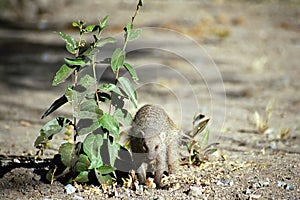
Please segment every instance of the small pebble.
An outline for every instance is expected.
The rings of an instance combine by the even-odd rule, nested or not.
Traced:
[[[282,187],[286,190],[294,190],[295,189],[294,185],[288,184],[286,182],[282,181],[277,181],[277,185],[278,187]]]
[[[259,182],[255,182],[257,183],[252,184],[252,188],[257,189],[261,187],[261,184]]]
[[[72,200],[84,200],[84,198],[80,196],[79,197],[76,193],[71,199]]]
[[[234,184],[232,180],[226,179],[228,180],[222,179],[220,181],[219,179],[216,183],[217,185],[222,186],[233,186],[233,184]]]
[[[124,193],[126,198],[124,199],[128,198],[129,199],[131,195],[130,192],[132,190],[126,189],[128,188],[123,188],[123,193]]]
[[[117,190],[114,190],[114,195],[115,197],[119,197],[119,194]]]
[[[143,185],[139,185],[139,188],[138,189],[140,193],[143,193]]]
[[[66,193],[69,195],[70,194],[72,194],[76,192],[76,188],[70,184],[69,184],[65,186]]]
[[[277,186],[280,187],[285,186],[287,184],[283,181],[277,181]]]
[[[289,184],[287,184],[287,185],[283,187],[287,190],[294,190],[294,186]]]
[[[260,185],[264,187],[268,187],[270,183],[269,177],[268,179],[267,177],[265,181],[261,181],[258,183],[262,184]]]
[[[261,195],[257,194],[251,194],[250,197],[250,199],[260,199],[261,197]]]
[[[245,192],[246,195],[251,194],[251,191],[248,187]]]
[[[48,187],[44,187],[46,188],[41,188],[40,190],[41,194],[45,195],[50,193],[50,188]]]
[[[197,198],[201,198],[202,197],[202,193],[201,188],[194,186],[190,186],[190,190],[188,194],[190,196]]]
[[[164,197],[160,196],[156,196],[158,197],[154,199],[158,200],[165,200]]]

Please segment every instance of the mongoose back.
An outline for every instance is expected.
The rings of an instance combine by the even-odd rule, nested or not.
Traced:
[[[133,155],[133,160],[136,167],[139,181],[143,184],[146,180],[146,171],[148,167],[148,164],[154,164],[155,182],[159,187],[163,187],[161,180],[162,176],[165,170],[170,173],[174,173],[177,168],[179,157],[178,147],[179,137],[180,131],[164,110],[164,109],[156,105],[151,105],[147,104],[140,108],[136,114],[132,123],[131,134],[130,138],[131,148]]]

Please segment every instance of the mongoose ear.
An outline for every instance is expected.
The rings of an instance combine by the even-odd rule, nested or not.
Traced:
[[[142,130],[140,130],[140,134],[142,138],[145,138],[145,132]]]

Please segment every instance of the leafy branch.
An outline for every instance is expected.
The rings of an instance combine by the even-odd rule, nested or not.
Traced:
[[[105,17],[96,24],[88,25],[83,21],[72,22],[72,26],[80,33],[77,39],[65,33],[58,32],[58,35],[66,42],[65,48],[72,56],[65,58],[65,62],[56,73],[52,82],[53,86],[63,83],[71,76],[73,76],[73,83],[67,86],[63,95],[53,102],[53,103],[43,115],[43,119],[66,103],[71,103],[73,118],[69,119],[63,116],[58,117],[47,122],[40,130],[40,134],[36,139],[34,145],[38,149],[37,156],[42,156],[45,149],[46,149],[52,144],[50,142],[56,134],[63,133],[66,135],[65,140],[59,148],[58,153],[55,157],[56,163],[49,171],[47,175],[48,180],[52,182],[56,179],[68,182],[72,181],[83,182],[90,182],[95,179],[101,184],[111,183],[115,177],[115,162],[118,157],[118,153],[122,146],[118,141],[120,134],[120,126],[126,126],[131,123],[132,117],[128,111],[122,107],[125,104],[118,104],[111,96],[116,95],[127,99],[132,103],[134,107],[137,107],[137,94],[129,78],[119,76],[119,71],[123,66],[129,73],[133,81],[137,83],[138,79],[136,71],[130,64],[126,62],[126,47],[128,42],[138,37],[141,31],[140,29],[133,29],[134,20],[142,4],[142,0],[139,0],[133,17],[130,23],[125,26],[124,43],[122,48],[116,48],[112,54],[110,66],[115,76],[115,82],[103,84],[99,85],[96,71],[97,57],[98,53],[109,43],[113,43],[117,40],[112,37],[102,37],[102,33],[107,27],[108,16]],[[77,142],[77,136],[86,135],[83,142]],[[85,68],[92,68],[92,76],[86,72]],[[108,113],[104,109],[104,103],[110,107]],[[90,44],[87,43],[89,35],[92,39]]]
[[[207,128],[208,123],[210,119],[203,114],[199,114],[195,115],[193,121],[193,130],[188,134],[184,134],[183,137],[183,141],[186,145],[186,147],[188,151],[186,155],[184,155],[184,160],[190,165],[199,165],[207,160],[209,155],[217,151],[216,147],[219,143],[214,143],[207,145],[209,138],[210,132]]]

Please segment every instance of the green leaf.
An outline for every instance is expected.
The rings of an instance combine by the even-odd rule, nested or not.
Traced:
[[[81,78],[80,79],[79,84],[85,88],[88,89],[92,86],[94,86],[96,83],[96,79],[87,74]]]
[[[130,23],[128,23],[125,28],[125,30],[127,33],[131,32],[131,31],[133,27],[134,26]]]
[[[131,30],[129,33],[128,37],[128,41],[131,41],[137,38],[137,36],[138,38],[141,32],[141,29],[133,29],[135,30]]]
[[[46,180],[48,180],[50,183],[53,179],[53,170],[55,169],[49,169],[49,171],[47,172],[45,176]]]
[[[87,156],[85,155],[81,154],[80,153],[79,158],[75,164],[74,169],[75,172],[82,172],[88,170],[89,166],[90,166],[90,162]]]
[[[86,92],[80,92],[79,93],[78,88],[74,88],[70,86],[66,88],[65,95],[68,100],[71,104],[73,109],[73,115],[75,116],[79,114],[80,110],[80,105],[85,98]],[[77,85],[76,87],[78,87]],[[79,88],[80,90],[80,87]]]
[[[93,86],[95,82],[91,79],[90,79],[87,74],[86,78],[80,79],[80,83],[77,87],[82,91],[77,91],[75,87],[75,89],[70,88],[66,90],[65,95],[66,96],[68,100],[72,105],[74,110],[73,115],[75,117],[79,119],[97,119],[102,116],[103,111],[99,109],[99,108],[95,99],[95,95]]]
[[[68,86],[65,91],[65,95],[68,100],[68,102],[69,102],[73,105],[76,101],[77,103],[77,94],[78,92],[74,90],[73,86]]]
[[[122,66],[123,66],[125,58],[125,52],[119,48],[116,48],[112,56],[111,61],[111,67],[114,73]]]
[[[99,118],[101,115],[102,117],[103,111],[99,109],[95,99],[94,98],[92,99],[87,99],[83,102],[81,104],[81,109],[79,110],[84,111],[90,112],[95,114],[94,115],[86,118],[96,119],[94,118]],[[93,98],[94,96],[96,94],[93,94]]]
[[[97,119],[80,119],[78,122],[77,127],[78,135],[82,135],[93,132],[93,131],[97,130],[100,126]]]
[[[64,168],[66,169],[61,168],[59,169],[63,169],[63,171],[59,171],[59,172],[53,169],[51,169],[47,172],[46,177],[47,180],[51,182],[52,180],[53,182],[53,176],[54,174],[54,178],[59,178],[64,176],[70,173],[71,172],[71,168],[69,167]],[[67,179],[64,180],[68,181]]]
[[[93,169],[95,170],[95,174],[97,179],[100,184],[107,184],[107,183],[111,184],[112,182],[112,178],[109,174],[105,175],[102,175],[100,171],[97,169]]]
[[[218,150],[217,148],[212,148],[205,150],[204,154],[207,155],[208,155],[212,154]]]
[[[125,113],[120,109],[118,109],[120,108],[116,109],[113,115],[114,117],[118,122],[124,126],[130,126],[132,122],[132,117],[130,113],[129,112]]]
[[[107,24],[108,16],[105,16],[99,23],[100,28],[103,29],[107,27],[106,22]]]
[[[55,86],[63,82],[73,73],[75,69],[73,69],[69,67],[65,64],[63,65],[62,65],[60,69],[57,71],[55,76],[52,82],[52,85]]]
[[[117,94],[122,95],[120,96],[125,96],[115,84],[110,83],[108,84],[104,84],[99,87],[99,91],[100,90],[107,93],[114,92]]]
[[[42,119],[44,118],[56,110],[62,106],[66,103],[68,102],[68,100],[64,94],[63,96],[62,96],[54,101],[51,105],[44,113],[41,118]]]
[[[54,119],[53,119],[44,125],[40,131],[40,134],[35,141],[34,146],[37,147],[41,144],[45,143],[52,139],[52,137],[56,134],[60,133],[64,128],[72,123],[70,120],[64,117],[58,117]]]
[[[104,165],[102,166],[98,168],[97,167],[98,172],[102,174],[103,175],[111,173],[115,171],[116,169],[116,168],[106,165]]]
[[[134,106],[136,109],[137,107],[137,93],[136,91],[131,84],[128,78],[124,77],[120,77],[119,76],[118,81],[121,85],[121,87],[128,96],[131,102]]]
[[[130,64],[126,63],[124,63],[124,67],[127,69],[131,76],[133,80],[137,83],[139,79],[135,70]]]
[[[89,176],[89,172],[87,171],[83,171],[79,173],[79,174],[75,179],[76,182],[85,183],[89,181],[88,174]]]
[[[104,112],[101,118],[100,118],[98,122],[99,122],[100,126],[101,126],[106,129],[110,132],[112,132],[116,138],[119,134],[119,126],[117,122],[114,118],[114,117],[109,114],[105,113]]]
[[[71,36],[67,34],[60,32],[58,32],[58,34],[64,41],[65,39],[66,44],[66,48],[70,53],[75,54],[76,54],[77,45],[75,39]]]
[[[102,112],[98,107],[95,98],[94,87],[92,90],[91,88],[93,84],[94,80],[92,80],[90,76],[85,76],[75,88],[71,87],[66,88],[65,96],[70,103],[71,103],[73,110],[73,116],[79,119],[95,119],[99,118],[102,114]],[[84,88],[87,87],[89,88]]]
[[[115,160],[117,159],[119,150],[120,150],[120,145],[114,141],[116,141],[114,138],[112,142],[108,139],[107,140],[107,135],[106,138],[105,138],[107,142],[108,151],[109,155],[110,166],[114,166],[115,164]]]
[[[102,38],[96,42],[96,47],[101,47],[107,44],[108,43],[115,43],[116,41],[116,39],[112,37],[105,37],[107,38]]]
[[[204,149],[207,144],[209,137],[209,133],[211,132],[207,129],[204,133],[200,139],[200,140],[199,144],[201,149]]]
[[[97,29],[96,25],[90,25],[88,26],[84,29],[86,33],[92,32],[96,30]]]
[[[95,100],[93,99],[87,100],[85,99],[84,101],[80,103],[79,108],[80,106],[79,111],[78,113],[74,113],[74,116],[79,119],[95,119],[99,118],[102,114],[102,112],[98,107]]]
[[[208,118],[204,116],[199,120],[194,119],[194,123],[198,122],[199,123],[195,126],[194,127],[192,134],[192,137],[194,137],[201,133],[206,127],[210,119],[211,118]],[[197,115],[201,117],[201,113],[200,115]]]
[[[79,24],[76,22],[72,22],[72,26],[75,27],[79,27]]]
[[[83,143],[83,150],[91,161],[91,166],[90,164],[89,169],[99,168],[99,167],[103,165],[100,152],[101,147],[103,144],[103,139],[102,135],[98,134],[90,133],[85,139]]]
[[[75,153],[75,145],[71,143],[64,143],[60,146],[59,151],[60,156],[61,154],[61,160],[64,165],[68,167],[72,167],[74,164],[78,159],[78,158]]]
[[[65,58],[64,61],[65,59],[66,63],[72,66],[83,66],[89,64],[87,63],[81,58],[72,59],[70,58]]]
[[[80,109],[79,107],[78,112],[74,113],[74,117],[75,117],[79,119],[93,119],[97,118],[98,114],[97,116],[97,113],[95,113],[96,107],[96,105],[94,111],[84,110],[82,108],[83,106],[81,105],[84,105],[84,102],[79,105]]]
[[[80,55],[85,56],[89,58],[93,58],[91,57],[94,56],[97,52],[98,54],[99,50],[95,48],[91,47],[90,47],[86,49],[82,52],[80,52]]]
[[[105,92],[99,91],[97,91],[98,99],[99,97],[99,102],[102,102],[111,101],[111,94]]]

